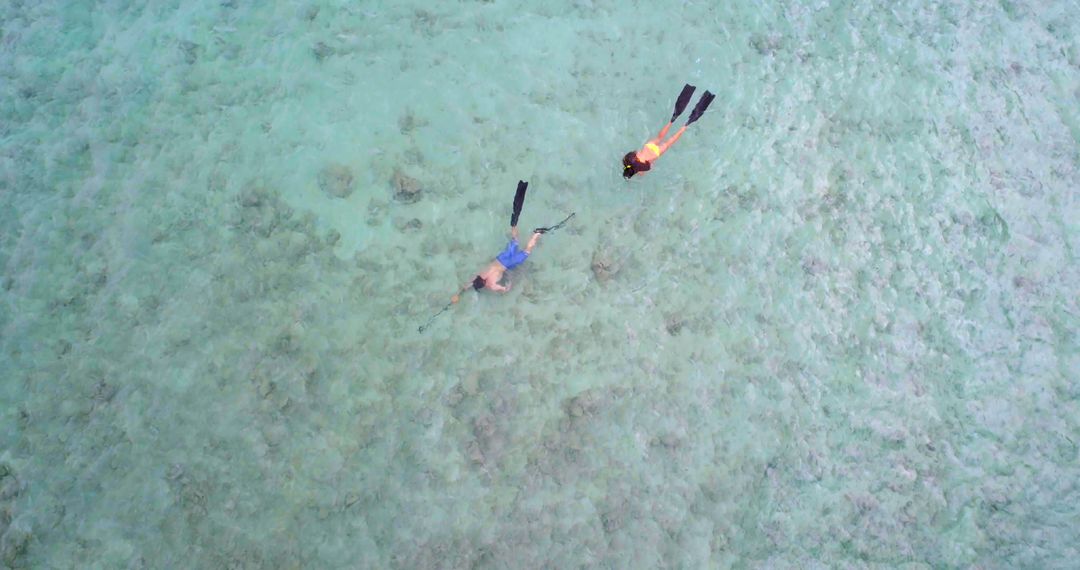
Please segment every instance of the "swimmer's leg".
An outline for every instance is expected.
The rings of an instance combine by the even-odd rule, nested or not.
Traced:
[[[530,254],[532,250],[535,246],[540,238],[543,232],[534,232],[531,237],[524,250],[525,254]]]

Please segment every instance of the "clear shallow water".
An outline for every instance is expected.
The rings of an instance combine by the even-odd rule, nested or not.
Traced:
[[[1069,567],[1079,554],[1078,423],[1080,47],[1076,3],[738,4],[574,2],[535,7],[507,2],[357,4],[282,3],[267,8],[217,1],[130,6],[7,2],[0,7],[0,264],[0,525],[3,562],[12,567],[868,567]],[[506,297],[470,294],[421,336],[415,329],[500,247],[517,179],[531,180],[521,227],[547,225],[576,210],[571,225],[544,239]],[[617,160],[659,129],[684,81],[718,94],[713,106],[647,177],[625,184]],[[395,173],[415,178],[422,190],[416,201],[395,199]]]

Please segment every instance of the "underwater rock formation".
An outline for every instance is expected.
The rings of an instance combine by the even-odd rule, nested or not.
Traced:
[[[318,175],[318,183],[321,190],[326,193],[334,197],[341,198],[345,198],[351,195],[354,190],[354,177],[352,171],[346,166],[336,163],[329,163],[321,169]]]
[[[313,55],[318,62],[322,62],[335,53],[334,49],[325,43],[326,42],[318,41],[311,49]]]
[[[402,231],[416,231],[423,228],[423,222],[417,218],[406,220],[399,218],[394,220],[394,225],[397,230]]]
[[[15,475],[8,465],[0,463],[0,559],[6,567],[18,567],[17,560],[24,555],[28,547],[31,536],[30,532],[13,524],[13,505],[16,499],[21,493],[25,486]]]
[[[609,252],[598,249],[594,253],[592,258],[591,267],[593,274],[597,281],[601,282],[605,282],[615,277],[621,268],[619,263],[615,260],[613,255]]]
[[[421,198],[422,190],[420,182],[416,179],[403,173],[400,169],[395,169],[391,181],[395,191],[393,199],[407,203],[415,203]]]

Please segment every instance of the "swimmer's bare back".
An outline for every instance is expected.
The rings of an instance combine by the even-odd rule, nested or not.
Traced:
[[[493,260],[484,270],[477,274],[478,277],[484,280],[483,288],[489,289],[496,292],[502,293],[509,292],[512,284],[507,276],[507,286],[500,285],[500,282],[506,273],[506,269],[498,260]]]

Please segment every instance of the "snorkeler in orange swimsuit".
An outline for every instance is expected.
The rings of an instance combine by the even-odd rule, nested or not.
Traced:
[[[704,93],[692,111],[687,123],[683,126],[668,140],[663,140],[666,136],[675,119],[681,114],[690,100],[696,88],[692,85],[686,84],[678,97],[671,120],[665,125],[657,136],[649,141],[638,151],[632,151],[626,154],[623,159],[623,177],[629,180],[635,174],[649,171],[653,162],[671,147],[682,135],[688,126],[700,118],[713,100],[714,95],[708,91]]]

